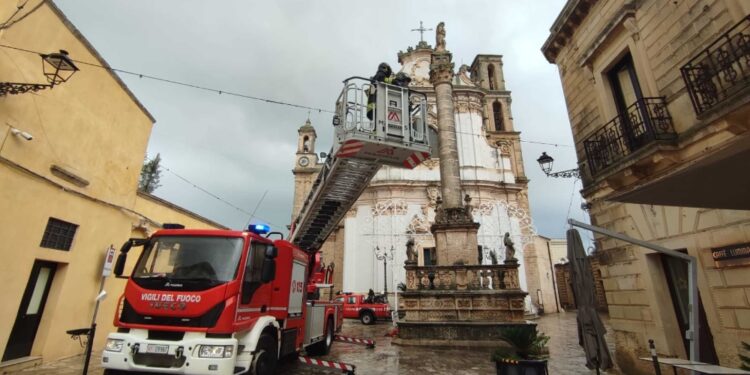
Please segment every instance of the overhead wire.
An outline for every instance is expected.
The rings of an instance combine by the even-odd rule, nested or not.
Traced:
[[[525,140],[521,139],[520,142],[525,143],[537,144],[554,146],[557,147],[574,147],[574,146],[566,144],[554,143],[537,141],[533,141]],[[456,130],[455,132],[456,134],[460,134],[471,135],[484,138],[485,137],[487,137],[487,134],[478,133],[470,132],[463,132]]]
[[[0,25],[0,30],[5,29],[9,27],[16,22],[15,20],[12,24],[11,21],[24,7],[28,2],[30,0],[26,0],[23,4],[17,6],[15,11],[2,23]],[[43,0],[42,3],[44,2]]]
[[[336,112],[321,108],[308,106],[292,103],[240,93],[212,88],[195,84],[183,82],[171,79],[163,78],[147,74],[130,71],[126,70],[84,61],[72,59],[72,61],[80,64],[99,68],[127,75],[135,76],[142,79],[147,79],[210,92],[232,96],[279,105],[314,111],[334,114]],[[1,47],[29,53],[42,54],[41,52],[26,49],[3,44],[0,44]]]
[[[570,219],[570,214],[572,206],[574,196],[576,191],[576,187],[579,180],[578,178],[575,178],[573,182],[573,187],[570,198],[568,210],[566,216],[566,222],[567,224],[567,220]]]
[[[25,6],[28,1],[21,5],[13,15],[5,22],[0,26],[0,30],[7,29],[23,20],[41,8],[42,4],[43,6],[47,0],[42,0],[33,8],[15,20],[11,19]]]
[[[240,212],[251,217],[251,218],[255,217],[262,220],[267,223],[279,229],[286,229],[286,227],[272,222],[266,219],[256,215],[254,212],[250,212],[228,201],[217,195],[198,185],[186,178],[175,172],[168,167],[160,163],[160,166],[181,180],[190,185],[196,189],[208,195],[230,207],[231,207]],[[265,198],[265,192],[263,196]],[[260,201],[258,205],[259,207]],[[257,205],[256,208],[257,211]]]
[[[233,96],[274,104],[315,111],[319,113],[328,113],[335,114],[335,112],[326,109],[291,103],[279,100],[271,99],[207,87],[198,85],[155,76],[102,65],[73,59],[74,62],[115,72],[148,79],[195,89]],[[573,147],[572,145],[528,140],[521,139],[520,142],[525,143],[546,145],[558,147]],[[42,54],[41,52],[26,49],[8,45],[0,44],[1,47],[29,53]],[[484,137],[487,135],[471,132],[460,132],[456,131],[456,133]]]

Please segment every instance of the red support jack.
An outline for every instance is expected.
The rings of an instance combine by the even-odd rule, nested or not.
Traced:
[[[355,373],[356,366],[354,365],[341,362],[336,362],[321,360],[313,358],[303,356],[299,356],[299,361],[303,363],[308,365],[339,370],[344,374],[350,375],[354,375]]]

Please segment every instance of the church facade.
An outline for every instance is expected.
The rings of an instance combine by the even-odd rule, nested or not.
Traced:
[[[527,266],[526,255],[535,254],[534,245],[535,232],[529,209],[527,189],[528,180],[524,172],[520,143],[520,133],[515,130],[512,117],[510,92],[506,89],[503,74],[502,55],[477,55],[470,66],[462,65],[453,78],[455,117],[462,191],[471,206],[474,220],[479,223],[477,258],[485,265],[503,261],[505,256],[504,235],[509,232],[521,264],[520,279],[522,290],[528,290],[527,274],[538,278],[539,272]],[[370,289],[392,293],[405,279],[406,242],[410,239],[414,240],[420,266],[436,264],[435,242],[430,227],[434,221],[436,203],[440,194],[440,173],[436,152],[433,157],[412,170],[383,166],[322,248],[323,259],[326,264],[334,262],[335,291],[366,292]],[[308,194],[320,167],[315,148],[316,133],[309,121],[299,129],[297,163],[293,171],[295,178],[293,217],[297,215]],[[412,78],[410,88],[427,94],[429,125],[436,129],[437,119],[434,89],[429,81],[431,46],[421,41],[416,47],[398,54],[400,70]],[[526,310],[535,311],[538,304],[536,293],[530,293]]]

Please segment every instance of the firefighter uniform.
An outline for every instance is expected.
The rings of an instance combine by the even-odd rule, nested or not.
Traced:
[[[390,85],[395,77],[392,76],[392,70],[390,66],[386,63],[381,63],[378,67],[376,74],[372,78],[371,76],[371,81],[373,84],[368,95],[367,116],[368,120],[373,120],[376,103],[376,82],[383,82]]]

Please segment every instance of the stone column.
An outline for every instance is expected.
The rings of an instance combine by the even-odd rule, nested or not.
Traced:
[[[430,79],[435,89],[437,106],[439,151],[442,198],[444,208],[451,208],[462,207],[461,196],[460,171],[458,156],[452,92],[452,82],[454,65],[451,61],[453,55],[447,51],[433,52],[431,59],[430,72]]]
[[[442,21],[437,27],[437,43],[431,59],[430,78],[437,95],[438,133],[442,196],[436,208],[435,223],[430,227],[435,240],[437,256],[437,266],[417,266],[414,251],[407,245],[409,260],[405,261],[406,279],[406,290],[401,295],[401,309],[406,312],[405,319],[398,322],[398,336],[392,343],[399,344],[436,346],[493,346],[500,345],[502,329],[511,321],[518,325],[524,318],[524,299],[527,294],[518,288],[518,264],[509,264],[482,266],[477,264],[477,232],[480,224],[473,222],[471,200],[469,196],[462,197],[460,179],[452,93],[453,66],[450,53],[445,49],[445,29]],[[484,282],[491,275],[493,288]]]
[[[441,22],[437,27],[437,36],[436,47],[431,56],[430,79],[435,89],[438,118],[438,142],[442,197],[436,209],[435,223],[430,227],[435,239],[438,264],[450,266],[456,264],[477,264],[477,232],[480,224],[474,222],[471,213],[470,196],[462,197],[456,133],[452,89],[453,70],[452,55],[445,47],[445,25]]]

